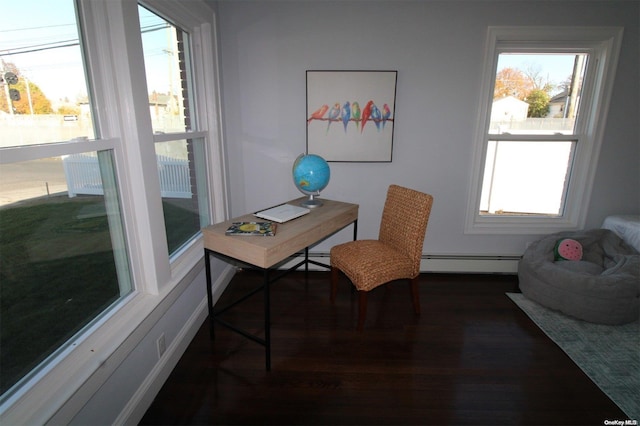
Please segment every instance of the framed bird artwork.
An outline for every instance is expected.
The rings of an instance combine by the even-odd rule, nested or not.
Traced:
[[[306,108],[307,126],[307,153],[316,154],[331,162],[392,162],[392,155],[395,113],[395,104],[397,77],[397,71],[339,71],[307,70],[306,75],[307,103]]]

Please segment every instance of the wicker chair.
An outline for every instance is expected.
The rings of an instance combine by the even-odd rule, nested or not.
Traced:
[[[366,316],[367,304],[367,292],[377,287],[395,280],[404,279],[410,280],[413,305],[416,314],[420,314],[418,280],[423,244],[433,201],[433,196],[396,185],[391,185],[388,190],[381,221],[378,240],[357,240],[334,246],[330,252],[331,276],[331,288],[330,301],[334,302],[336,297],[339,271],[343,272],[351,281],[358,291],[359,299],[359,307],[358,330],[362,330]]]

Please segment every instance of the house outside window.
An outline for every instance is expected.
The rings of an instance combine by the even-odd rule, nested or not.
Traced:
[[[466,226],[466,233],[547,233],[562,229],[577,229],[583,224],[606,117],[622,31],[615,28],[519,28],[491,27],[489,31],[476,147],[473,166],[473,181],[469,199]]]

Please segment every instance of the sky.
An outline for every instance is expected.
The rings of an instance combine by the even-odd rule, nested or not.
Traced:
[[[83,69],[73,0],[21,0],[13,3],[11,8],[3,7],[0,16],[0,59],[16,65],[24,76],[39,87],[51,101],[67,98],[72,101],[87,94],[86,81]],[[167,48],[167,30],[144,32],[147,67],[155,72],[148,76],[150,86],[160,92],[166,92],[168,88],[168,72],[161,72],[168,69]],[[142,9],[141,18],[143,29],[165,21]]]

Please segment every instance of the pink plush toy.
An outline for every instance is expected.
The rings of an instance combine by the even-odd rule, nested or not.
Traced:
[[[582,246],[578,241],[571,239],[560,239],[557,243],[554,249],[555,260],[565,260],[578,261],[582,259],[583,253]]]

